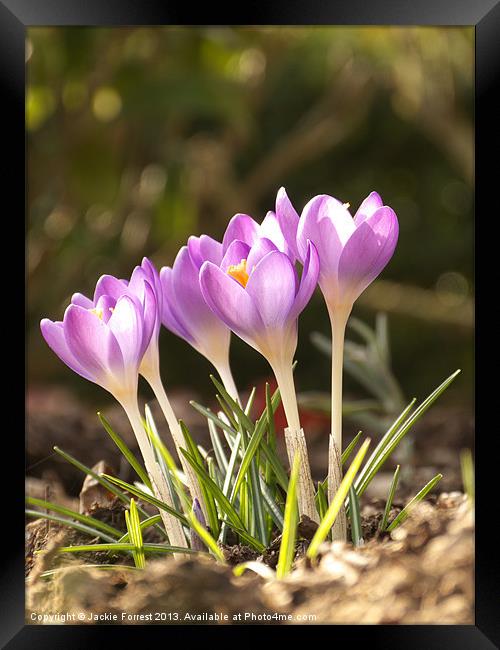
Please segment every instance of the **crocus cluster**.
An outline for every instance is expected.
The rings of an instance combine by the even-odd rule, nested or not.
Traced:
[[[237,214],[230,221],[220,243],[207,235],[191,237],[178,253],[172,266],[158,269],[146,258],[134,270],[129,280],[104,275],[98,281],[92,298],[75,293],[61,321],[41,320],[41,331],[48,345],[75,372],[107,389],[119,402],[128,414],[157,495],[171,505],[171,499],[142,423],[137,402],[138,377],[142,374],[151,386],[162,408],[178,451],[184,445],[181,431],[160,377],[158,341],[161,324],[187,342],[212,363],[230,395],[239,400],[229,361],[230,336],[232,331],[267,359],[277,379],[288,423],[285,435],[290,463],[295,453],[300,453],[299,510],[318,521],[304,433],[300,425],[292,369],[298,334],[298,319],[318,284],[324,296],[332,326],[333,351],[332,364],[332,422],[330,458],[336,459],[329,469],[329,498],[335,489],[340,475],[342,356],[345,326],[355,300],[382,270],[393,254],[398,236],[398,222],[394,211],[373,191],[352,217],[347,204],[327,195],[316,196],[307,203],[299,216],[282,187],[277,194],[275,211],[270,211],[260,224],[248,215]],[[179,452],[188,485],[201,518],[205,515],[202,494],[196,477]],[[185,547],[186,541],[178,520],[162,512],[171,543]]]

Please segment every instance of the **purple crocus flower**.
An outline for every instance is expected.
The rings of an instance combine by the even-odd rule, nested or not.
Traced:
[[[118,401],[123,402],[136,393],[139,367],[150,342],[154,327],[156,311],[155,296],[152,288],[148,283],[144,288],[144,302],[139,301],[134,295],[123,295],[117,299],[107,294],[102,294],[93,302],[78,294],[65,311],[63,321],[42,320],[40,325],[42,334],[49,346],[66,365],[85,378],[98,384],[113,394]]]
[[[61,322],[53,322],[46,318],[41,321],[41,332],[50,347],[69,367],[85,378],[98,384],[110,392],[122,406],[127,414],[139,445],[156,496],[172,507],[172,499],[143,426],[137,400],[138,373],[150,368],[148,363],[143,366],[145,360],[158,354],[157,343],[159,324],[159,312],[156,294],[157,288],[151,263],[144,259],[142,266],[135,269],[130,282],[109,276],[102,276],[96,286],[93,301],[82,294],[74,294]],[[170,542],[177,546],[186,547],[186,540],[179,520],[162,510],[161,514]]]
[[[242,241],[251,247],[261,238],[265,238],[271,241],[277,249],[289,256],[294,263],[296,255],[287,242],[281,229],[279,222],[275,213],[270,210],[260,225],[253,218],[248,215],[239,213],[233,216],[227,227],[223,238],[222,249],[224,256],[232,242],[236,240]]]
[[[346,324],[355,300],[380,273],[392,257],[397,243],[399,230],[398,219],[393,209],[385,206],[379,194],[372,191],[362,203],[353,217],[349,211],[349,203],[343,203],[328,195],[316,195],[305,206],[300,217],[292,205],[284,188],[280,188],[276,201],[276,215],[285,238],[291,250],[300,260],[304,260],[310,240],[316,245],[320,259],[319,282],[329,313],[332,330],[332,388],[331,427],[329,463],[329,500],[333,498],[338,486],[338,479],[341,475],[340,468],[336,467],[342,448],[342,377],[344,340]],[[334,527],[333,538],[337,539],[341,535]]]
[[[117,300],[123,295],[133,295],[144,305],[147,288],[152,289],[155,297],[154,325],[151,337],[140,366],[139,372],[147,379],[159,372],[158,340],[161,323],[160,317],[162,305],[162,293],[160,289],[160,282],[158,272],[150,260],[144,257],[140,266],[135,267],[129,281],[116,278],[110,275],[104,275],[97,281],[93,301],[95,305],[102,295],[109,295]],[[84,300],[90,300],[76,293],[72,298],[72,302]]]
[[[187,246],[183,246],[178,253],[172,267],[163,267],[160,271],[160,279],[163,298],[162,321],[166,328],[185,340],[210,361],[216,369],[229,393],[237,399],[237,392],[229,365],[230,328],[216,316],[207,304],[202,294],[199,281],[200,268],[204,262],[209,262],[217,266],[221,264],[223,256],[223,245],[205,234],[200,237],[190,237]]]
[[[275,370],[292,362],[297,343],[297,318],[308,302],[316,286],[319,266],[319,261],[315,246],[309,242],[305,258],[303,274],[299,283],[296,271],[288,255],[280,251],[270,239],[260,238],[251,246],[240,240],[233,240],[219,265],[207,260],[202,266],[200,272],[200,285],[204,299],[216,315],[241,338],[263,355]]]
[[[342,305],[351,306],[368,285],[378,276],[393,255],[397,242],[399,229],[396,215],[393,209],[384,205],[379,194],[373,191],[362,203],[353,217],[349,211],[349,204],[343,203],[328,195],[319,195],[312,198],[305,206],[299,218],[288,197],[284,188],[280,188],[276,201],[276,215],[287,243],[300,260],[304,260],[307,252],[307,242],[312,241],[316,246],[320,260],[319,284],[329,309]]]
[[[148,258],[143,258],[141,265],[136,266],[129,281],[118,279],[110,275],[103,275],[97,283],[94,294],[93,305],[104,295],[109,295],[117,300],[124,295],[134,296],[141,304],[145,304],[147,292],[152,289],[154,296],[154,316],[151,337],[139,367],[139,372],[151,386],[166,419],[193,496],[201,497],[201,492],[195,472],[186,460],[180,450],[186,444],[179,423],[166,392],[161,379],[159,363],[159,334],[164,302],[162,285],[159,274],[152,262]],[[81,303],[92,304],[91,300],[77,293],[72,299]]]

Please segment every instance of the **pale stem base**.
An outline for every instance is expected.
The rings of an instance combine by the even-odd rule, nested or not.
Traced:
[[[332,434],[329,437],[329,453],[328,476],[328,502],[331,503],[340,485],[342,479],[341,462],[341,456]],[[347,535],[347,523],[345,507],[343,504],[339,511],[332,528],[332,541],[346,541]]]
[[[315,504],[314,490],[304,432],[300,425],[292,368],[291,364],[285,368],[273,366],[288,424],[288,428],[285,431],[285,440],[290,467],[292,467],[295,453],[300,453],[300,464],[298,486],[298,496],[299,514],[308,516],[312,520],[319,523],[319,518]]]
[[[175,445],[178,457],[187,480],[192,499],[197,498],[200,503],[205,519],[208,520],[204,500],[197,476],[192,467],[182,453],[181,448],[186,449],[186,443],[180,426],[164,388],[159,372],[157,375],[149,375],[145,377],[150,385],[161,408],[167,423]]]
[[[122,405],[128,417],[138,443],[156,497],[171,507],[175,507],[167,484],[160,467],[156,460],[149,440],[141,419],[141,415],[139,409],[136,398],[122,401]],[[159,512],[166,530],[170,543],[175,546],[183,548],[187,548],[187,543],[180,520],[161,509]]]

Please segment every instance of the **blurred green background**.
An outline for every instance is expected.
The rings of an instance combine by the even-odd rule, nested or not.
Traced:
[[[372,325],[377,311],[388,312],[394,371],[406,394],[423,397],[458,366],[465,371],[444,399],[471,405],[473,353],[473,28],[332,27],[328,28],[133,28],[29,28],[26,45],[27,83],[28,219],[27,227],[28,321],[28,378],[31,386],[64,383],[85,399],[105,401],[105,393],[71,373],[49,350],[38,331],[41,317],[60,319],[73,291],[91,294],[96,281],[103,272],[126,278],[145,254],[159,266],[170,264],[190,234],[207,233],[219,239],[234,212],[247,212],[260,221],[273,206],[277,189],[284,184],[298,212],[315,193],[330,193],[355,208],[371,190],[377,190],[400,217],[400,237],[396,254],[380,278],[361,297],[352,313]],[[319,291],[301,318],[297,379],[300,390],[327,390],[330,364],[310,342],[312,331],[329,333],[326,311]],[[205,396],[212,395],[208,364],[184,342],[164,330],[162,334],[162,370],[167,388],[185,387]],[[232,341],[233,370],[240,388],[270,374],[265,361],[242,341]],[[347,379],[347,390],[362,391]]]

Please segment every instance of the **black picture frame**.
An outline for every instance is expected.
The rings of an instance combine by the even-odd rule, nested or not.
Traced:
[[[24,141],[25,31],[27,27],[46,25],[198,25],[203,24],[226,25],[316,25],[468,25],[476,27],[476,107],[475,214],[480,215],[478,225],[488,229],[488,238],[498,219],[498,201],[492,195],[498,183],[498,144],[500,105],[494,93],[500,78],[500,0],[412,0],[350,0],[346,2],[310,0],[306,3],[295,0],[219,8],[210,3],[199,9],[186,3],[144,0],[0,0],[0,84],[4,115],[2,123],[4,138],[2,185],[4,197],[11,199],[9,225],[19,225],[19,236],[24,238],[24,225],[18,215],[25,212],[26,179]],[[476,624],[469,626],[430,625],[420,626],[337,626],[331,644],[392,649],[444,650],[461,648],[479,650],[497,647],[500,640],[500,618],[498,608],[498,556],[492,504],[496,491],[493,483],[497,462],[480,436],[476,443]],[[89,648],[115,644],[126,634],[129,642],[143,640],[143,626],[38,626],[24,625],[24,517],[19,504],[23,496],[22,459],[24,455],[23,439],[19,432],[19,411],[13,403],[5,406],[4,439],[8,436],[9,460],[15,471],[4,492],[12,490],[16,498],[5,500],[9,516],[8,546],[1,555],[0,588],[0,646],[10,650],[25,648]],[[492,352],[488,342],[487,325],[490,320],[488,290],[477,287],[476,308],[482,343],[476,338],[476,358]],[[157,635],[157,643],[186,643],[188,628],[170,626],[166,637],[164,627],[151,626],[146,633]],[[222,632],[236,642],[239,628],[199,626],[194,629],[203,634],[205,643]],[[491,409],[494,388],[481,387],[476,393],[476,412]],[[314,626],[293,626],[296,644],[307,642],[318,633],[329,633]],[[485,274],[480,273],[481,255],[476,255],[475,274],[480,283]],[[498,433],[484,425],[480,416],[483,436],[491,438]],[[22,305],[9,302],[8,310],[20,311]],[[283,628],[275,626],[268,634],[282,634]],[[477,228],[476,247],[482,242]],[[17,263],[21,268],[21,255],[16,255]],[[249,634],[261,634],[256,628]],[[23,268],[16,269],[19,278]]]

